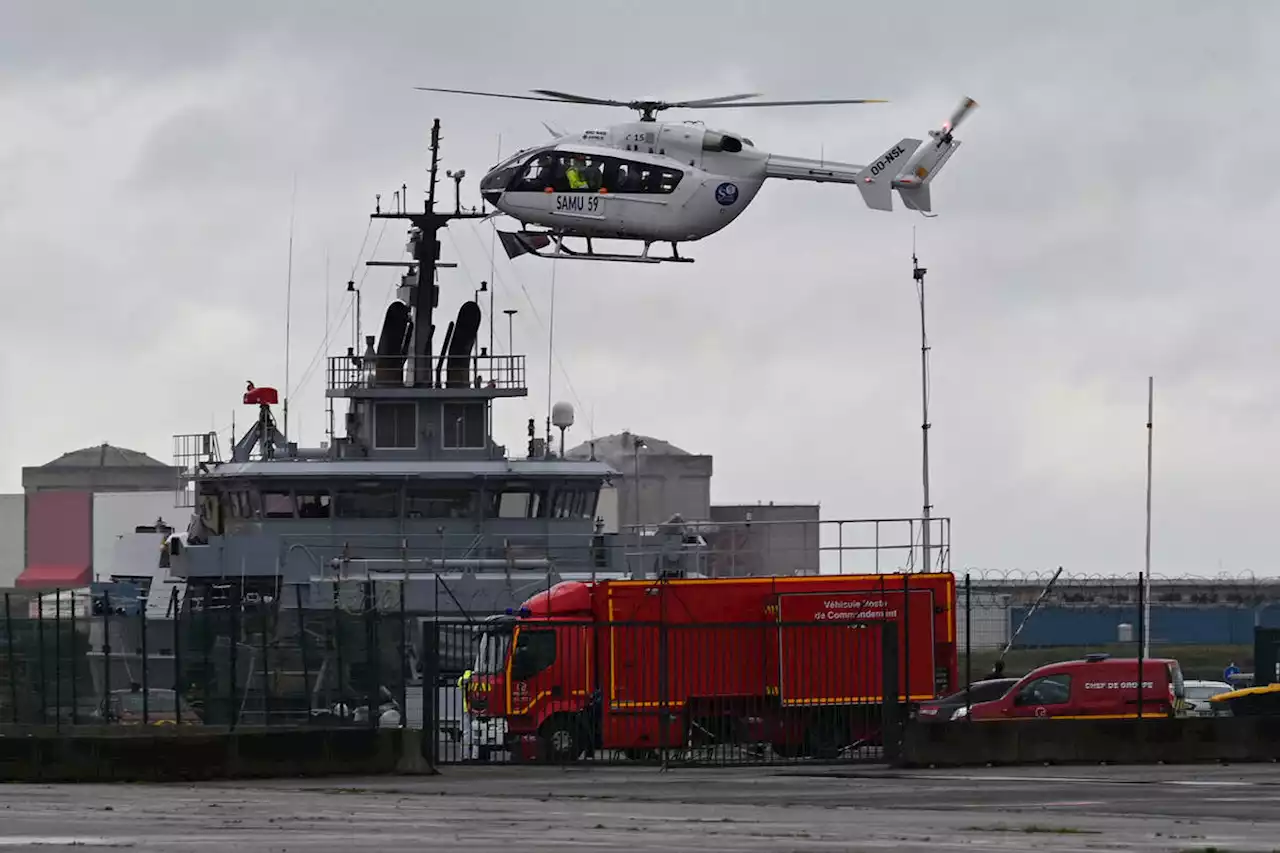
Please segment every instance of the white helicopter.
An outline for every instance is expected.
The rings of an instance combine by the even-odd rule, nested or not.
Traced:
[[[896,189],[907,208],[931,215],[930,184],[961,143],[952,133],[977,103],[967,97],[940,129],[929,131],[932,143],[905,137],[866,166],[769,154],[740,134],[705,127],[701,122],[656,122],[656,114],[662,110],[885,103],[877,99],[746,101],[757,94],[743,94],[677,102],[610,100],[540,89],[528,95],[415,86],[422,91],[515,99],[626,107],[640,112],[640,121],[570,134],[543,124],[554,138],[550,143],[518,152],[490,169],[480,183],[482,197],[498,211],[521,222],[520,232],[497,232],[510,259],[527,253],[542,257],[650,263],[693,261],[679,254],[678,243],[698,240],[719,231],[737,218],[757,194],[766,178],[856,184],[870,209],[893,211],[892,191]],[[639,254],[596,253],[592,238],[643,242],[643,251]],[[650,255],[653,243],[671,243],[671,256]],[[585,239],[585,252],[564,245],[568,238]]]

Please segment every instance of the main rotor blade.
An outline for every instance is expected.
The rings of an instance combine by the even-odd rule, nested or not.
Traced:
[[[695,108],[708,106],[720,103],[725,103],[752,98],[760,97],[760,93],[748,93],[708,98],[665,103],[666,107],[681,108],[691,107]]]
[[[698,109],[733,108],[748,108],[794,106],[830,105],[851,104],[889,103],[887,99],[815,99],[813,100],[758,101],[746,103],[714,103],[700,104],[692,102],[687,104],[672,106],[685,106]]]
[[[555,97],[538,97],[527,95],[502,93],[429,87],[413,87],[417,90],[444,93],[458,94],[498,98],[548,102],[563,102],[564,99]]]
[[[627,107],[631,106],[631,102],[608,99],[603,99],[566,93],[553,90],[536,89],[531,91],[541,95],[550,96],[547,100],[605,106],[616,106]]]

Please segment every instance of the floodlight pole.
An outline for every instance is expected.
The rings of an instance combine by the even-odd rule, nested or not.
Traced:
[[[915,251],[913,234],[913,278],[917,287],[920,309],[921,362],[922,440],[922,476],[923,496],[922,531],[921,538],[923,571],[931,571],[931,517],[929,443],[929,375],[928,358],[930,349],[927,336],[925,298],[925,275],[928,269],[919,266]]]

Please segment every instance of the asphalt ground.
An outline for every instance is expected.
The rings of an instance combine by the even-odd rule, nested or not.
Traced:
[[[1280,851],[1280,767],[1268,764],[1235,766],[1054,768],[909,771],[862,768],[673,770],[616,768],[457,767],[440,776],[231,782],[194,785],[0,785],[0,849],[77,850],[100,847],[141,851],[223,851],[230,853],[437,850],[515,853],[576,850],[675,851],[980,851]]]

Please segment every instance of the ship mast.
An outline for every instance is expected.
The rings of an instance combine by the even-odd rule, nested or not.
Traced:
[[[439,290],[435,280],[435,271],[441,265],[439,261],[441,245],[437,234],[453,220],[482,219],[490,214],[474,211],[464,212],[458,204],[453,212],[437,212],[435,208],[440,149],[440,121],[437,117],[432,124],[430,149],[431,159],[427,195],[424,211],[416,213],[409,212],[407,198],[402,202],[404,210],[393,212],[381,212],[380,205],[371,218],[408,220],[413,226],[410,245],[414,259],[417,263],[419,284],[414,290],[410,308],[413,324],[411,353],[413,368],[413,386],[430,386],[432,378],[431,364],[433,353],[433,311],[438,306]]]

